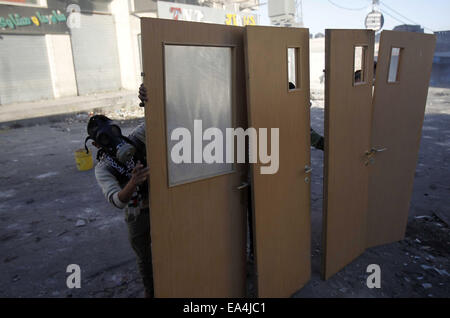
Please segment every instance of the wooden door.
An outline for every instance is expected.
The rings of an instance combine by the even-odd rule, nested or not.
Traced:
[[[368,188],[369,174],[366,153],[370,148],[370,136],[372,105],[373,62],[374,42],[374,32],[367,30],[326,30],[325,109],[325,137],[323,225],[323,248],[322,273],[326,280],[362,253],[366,246],[366,218],[368,199]]]
[[[310,188],[309,179],[310,153],[309,64],[309,29],[266,27],[246,27],[246,47],[247,86],[249,125],[257,129],[267,128],[269,135],[272,128],[279,128],[279,160],[278,171],[273,174],[261,174],[261,168],[267,165],[259,161],[252,165],[254,238],[257,279],[257,291],[259,297],[289,297],[309,280],[311,271],[310,254]],[[295,83],[296,89],[289,89],[289,80]]]
[[[373,115],[372,142],[373,149],[385,151],[376,153],[374,163],[370,168],[367,243],[368,247],[393,242],[403,239],[405,234],[415,171],[430,77],[435,43],[435,35],[404,32],[382,31],[380,43],[376,75]]]
[[[170,140],[177,123],[192,119],[201,119],[211,127],[216,119],[220,123],[226,116],[233,127],[246,127],[245,71],[243,46],[244,28],[229,26],[143,18],[141,22],[145,81],[150,100],[145,112],[146,124],[147,151],[150,170],[150,204],[153,271],[156,297],[245,297],[246,259],[245,253],[246,231],[246,208],[245,191],[236,189],[247,177],[246,167],[242,164],[225,165],[217,163],[184,163],[180,167],[175,164],[171,152],[174,148]],[[198,154],[198,149],[193,149],[193,155]]]

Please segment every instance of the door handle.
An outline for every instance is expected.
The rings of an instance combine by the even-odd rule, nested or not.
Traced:
[[[383,152],[387,150],[387,149],[386,147],[382,148],[378,148],[378,149],[373,147],[371,150],[371,152],[376,153]]]
[[[304,170],[305,174],[309,174],[311,173],[313,169],[309,165],[305,165]],[[307,175],[304,179],[305,183],[307,183],[307,185],[310,181],[310,177],[308,176]]]
[[[250,185],[246,182],[243,182],[243,183],[235,189],[240,190],[241,190],[248,187]]]
[[[386,151],[387,149],[386,147],[382,148],[378,148],[372,147],[370,151],[366,151],[365,154],[365,155],[367,159],[365,162],[366,167],[370,162],[370,164],[374,164],[375,160],[375,156],[377,153]]]
[[[309,165],[305,165],[304,171],[306,174],[311,173],[313,169]]]
[[[383,152],[387,150],[387,148],[386,147],[382,148],[378,148],[378,149],[374,147],[372,147],[370,151],[366,151],[365,154],[366,156],[370,156],[380,152]]]

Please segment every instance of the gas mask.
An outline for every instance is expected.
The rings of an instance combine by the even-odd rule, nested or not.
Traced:
[[[120,127],[114,124],[111,120],[106,117],[102,117],[92,117],[88,127],[88,132],[89,136],[85,139],[85,148],[88,153],[88,149],[86,144],[89,139],[94,140],[106,153],[115,158],[120,162],[124,164],[134,157],[133,156],[136,152],[136,148],[130,139],[122,135]]]

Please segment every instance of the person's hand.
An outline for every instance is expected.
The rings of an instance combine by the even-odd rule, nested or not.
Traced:
[[[149,169],[148,167],[144,168],[144,166],[138,161],[135,167],[132,172],[132,176],[130,180],[130,181],[134,187],[138,186],[147,180],[147,178],[149,174]]]
[[[147,94],[147,90],[143,83],[140,85],[139,92],[139,96],[138,96],[141,101],[142,102],[138,105],[143,108],[148,100]]]

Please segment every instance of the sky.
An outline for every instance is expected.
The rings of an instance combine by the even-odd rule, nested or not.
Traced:
[[[366,15],[372,10],[372,0],[303,0],[303,15],[304,27],[309,28],[311,33],[315,34],[319,32],[323,33],[326,28],[354,28],[358,29],[365,28],[364,23]],[[401,24],[420,24],[425,28],[425,32],[430,33],[434,31],[450,30],[450,0],[380,0],[380,9],[384,16],[384,30],[391,30],[395,26]],[[261,5],[259,11],[260,16],[259,25],[270,25],[270,19],[268,18],[267,5]],[[269,0],[259,0],[263,4]]]

